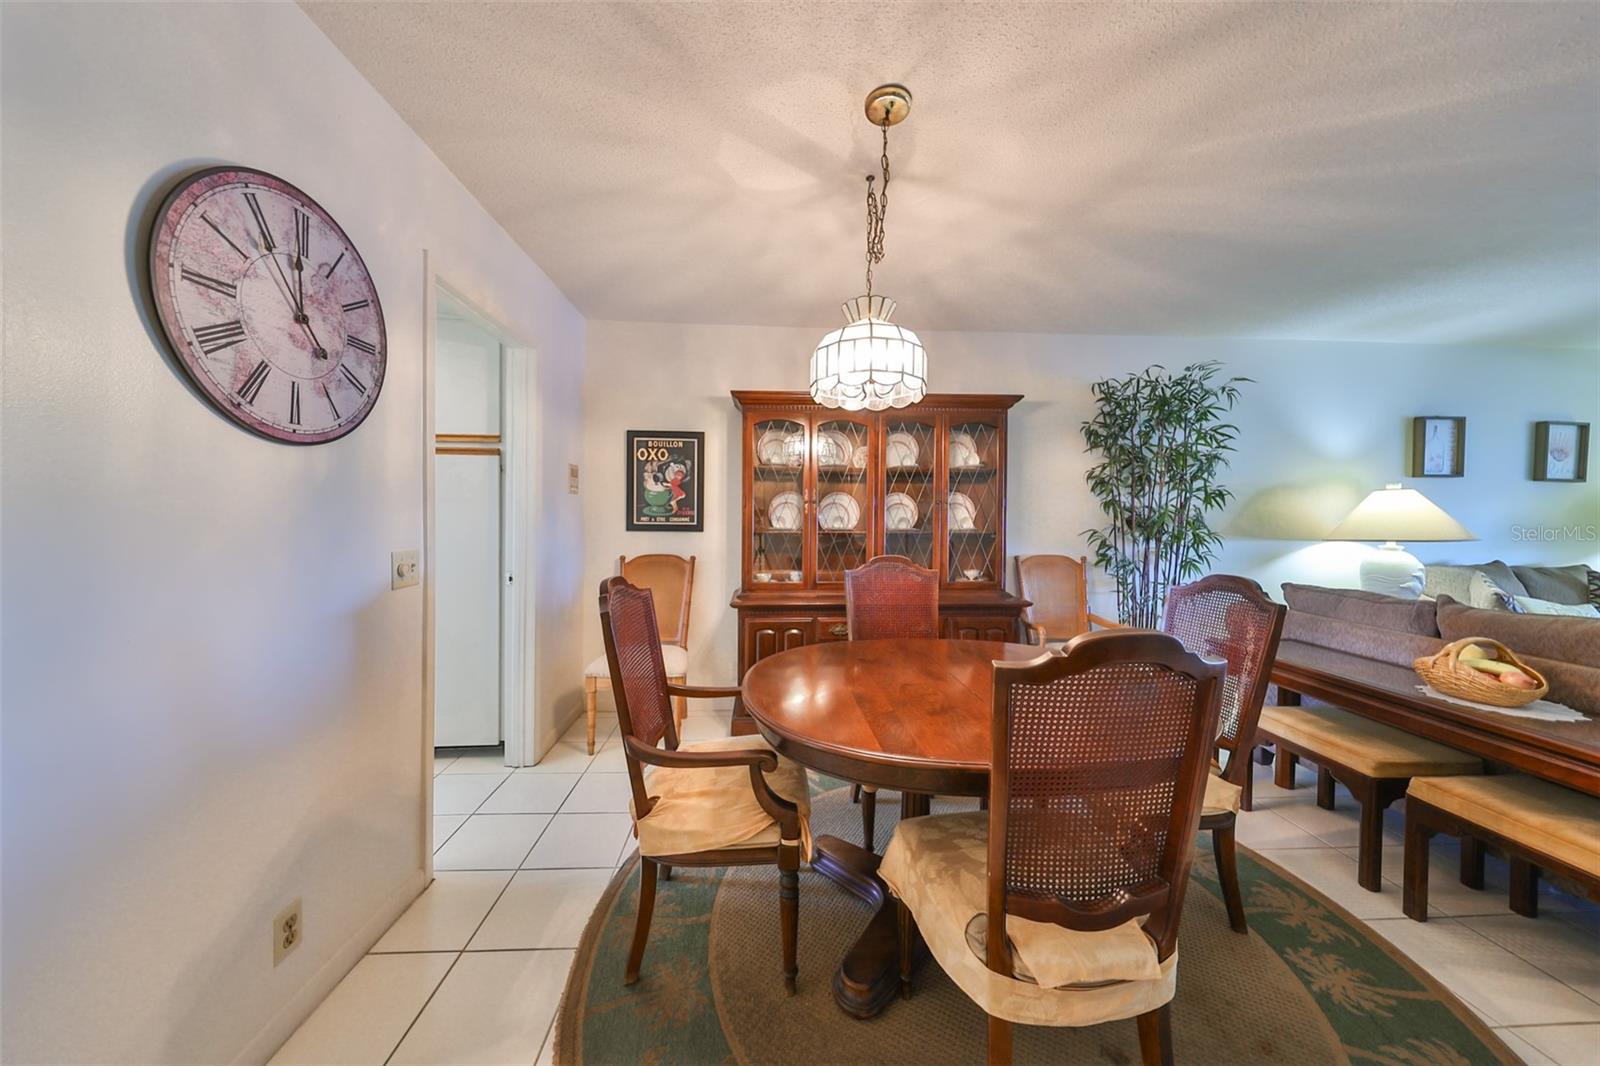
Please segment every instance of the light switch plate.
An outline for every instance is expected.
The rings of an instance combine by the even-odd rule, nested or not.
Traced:
[[[569,481],[568,488],[569,494],[578,494],[579,490],[579,468],[577,464],[569,464]]]
[[[414,586],[419,583],[419,554],[417,550],[391,552],[391,589],[399,589]]]

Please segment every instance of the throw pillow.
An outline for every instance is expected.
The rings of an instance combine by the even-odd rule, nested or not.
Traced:
[[[1530,614],[1596,618],[1600,618],[1600,608],[1592,604],[1568,604],[1517,595],[1514,599],[1518,610]]]
[[[1490,580],[1481,570],[1474,573],[1469,586],[1469,597],[1467,602],[1473,607],[1477,608],[1518,612],[1522,610],[1515,597]]]
[[[1590,568],[1587,572],[1588,602],[1600,606],[1600,571]]]
[[[1505,585],[1514,595],[1526,595],[1544,600],[1568,604],[1582,604],[1588,601],[1588,567],[1583,565],[1559,566],[1513,566],[1513,571],[1524,587],[1522,593]]]
[[[1510,566],[1499,559],[1487,562],[1473,565],[1454,565],[1430,564],[1425,567],[1424,595],[1435,597],[1447,596],[1461,603],[1468,602],[1470,595],[1469,588],[1472,576],[1476,572],[1480,571],[1503,590],[1514,595],[1530,595]]]

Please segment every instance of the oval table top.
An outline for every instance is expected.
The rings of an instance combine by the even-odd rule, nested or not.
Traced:
[[[1030,661],[1045,653],[1037,646],[991,642],[925,639],[825,642],[762,658],[747,672],[742,687],[743,704],[767,741],[778,751],[807,767],[855,782],[911,792],[980,796],[986,794],[990,767],[993,660]]]

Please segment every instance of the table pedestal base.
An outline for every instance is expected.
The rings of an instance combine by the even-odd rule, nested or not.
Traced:
[[[863,933],[850,948],[831,982],[836,1002],[847,1014],[864,1019],[877,1015],[901,992],[900,937],[897,902],[876,873],[881,856],[835,836],[825,835],[815,840],[811,868],[876,908]],[[927,814],[929,797],[915,794],[903,794],[901,819]],[[920,951],[913,956],[914,963],[919,961]]]

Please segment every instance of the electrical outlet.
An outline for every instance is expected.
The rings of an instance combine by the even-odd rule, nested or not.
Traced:
[[[273,965],[277,965],[292,951],[299,946],[304,934],[301,900],[297,898],[275,917],[273,925]]]
[[[568,464],[569,475],[568,488],[569,494],[578,494],[579,490],[579,468],[577,464]]]
[[[399,589],[417,585],[419,581],[419,553],[415,550],[391,552],[391,589]]]

